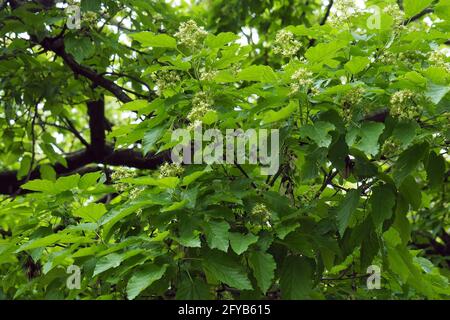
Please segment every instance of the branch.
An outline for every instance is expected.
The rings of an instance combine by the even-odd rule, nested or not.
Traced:
[[[320,24],[320,25],[324,25],[326,22],[330,14],[332,6],[333,6],[334,2],[334,0],[329,0],[329,4],[327,6],[324,17],[321,19]]]
[[[37,42],[35,37],[32,37],[34,41],[39,44],[48,51],[52,51],[58,56],[62,58],[66,64],[76,75],[80,75],[85,77],[89,79],[94,85],[99,86],[105,89],[110,92],[122,102],[125,103],[133,101],[124,91],[123,89],[112,81],[102,76],[89,68],[84,66],[80,64],[75,60],[73,56],[65,51],[64,40],[62,37],[54,38],[44,38],[41,42]]]
[[[100,164],[116,166],[125,166],[140,169],[155,169],[165,162],[170,161],[170,152],[161,153],[157,155],[142,156],[141,152],[129,149],[113,150],[113,146],[106,146],[103,152],[97,160],[98,153],[95,157],[90,150],[85,149],[75,152],[66,157],[67,167],[59,163],[54,165],[54,169],[58,176],[68,175],[85,167],[90,164]],[[19,191],[19,194],[25,192],[19,188],[26,181],[17,179],[17,171],[0,172],[0,194],[12,195]],[[40,166],[37,166],[30,174],[30,180],[36,179],[40,179]]]

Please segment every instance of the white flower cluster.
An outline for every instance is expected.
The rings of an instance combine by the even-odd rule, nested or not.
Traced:
[[[391,115],[400,119],[412,119],[418,115],[420,107],[416,105],[417,95],[413,92],[409,90],[402,90],[393,94],[390,101],[391,105]]]
[[[251,215],[257,218],[263,222],[267,222],[269,221],[271,216],[269,211],[265,204],[261,203],[257,203],[253,208],[251,212]]]
[[[165,162],[160,168],[160,178],[169,177],[174,177],[182,175],[184,171],[184,168],[179,165],[181,164],[172,164]]]
[[[189,21],[181,23],[178,30],[174,35],[178,40],[179,43],[189,48],[194,49],[200,47],[203,43],[204,40],[209,33],[202,28],[198,26],[194,20],[189,20]]]
[[[396,55],[391,52],[387,51],[385,51],[380,55],[378,59],[380,63],[385,64],[383,65],[387,65],[394,64],[395,63],[397,59]]]
[[[133,177],[135,173],[125,168],[119,167],[111,174],[111,178],[114,183],[114,188],[119,192],[123,192],[129,188],[131,186],[127,183],[119,182],[119,180]]]
[[[177,83],[181,81],[181,77],[180,76],[176,71],[168,70],[162,70],[153,73],[152,72],[151,77],[157,87],[157,91],[158,95],[162,95],[163,92],[167,89],[176,87]]]
[[[210,82],[217,76],[218,72],[217,70],[211,70],[207,71],[205,70],[201,70],[199,79],[202,81]]]
[[[386,157],[389,158],[393,157],[394,155],[399,153],[400,147],[400,142],[396,139],[392,137],[389,137],[384,143],[381,149],[381,154]]]
[[[358,104],[363,98],[364,92],[365,92],[364,88],[360,87],[355,87],[348,91],[342,98],[341,103],[346,106],[353,106]]]
[[[349,17],[354,15],[358,13],[358,9],[354,0],[335,0],[334,4],[335,12],[331,15],[330,16],[328,20],[331,25],[335,27],[339,27],[344,23],[346,23]]]
[[[277,33],[275,38],[273,50],[275,54],[279,54],[285,57],[291,57],[295,55],[301,48],[301,43],[295,39],[293,33],[285,30],[282,30]]]
[[[291,83],[291,90],[290,95],[294,94],[298,92],[303,88],[308,89],[313,83],[313,73],[305,68],[300,68],[291,76],[291,81],[292,79],[293,83]]]
[[[444,52],[440,51],[434,51],[430,53],[429,57],[429,61],[435,66],[445,68],[449,73],[450,71],[450,64],[448,61],[449,59]]]
[[[396,3],[391,3],[393,4],[390,4],[383,9],[383,12],[387,14],[393,18],[395,26],[396,25],[401,25],[405,19],[405,15],[404,13]]]
[[[208,93],[202,91],[197,93],[196,93],[192,101],[192,108],[190,112],[187,116],[188,120],[192,122],[194,122],[200,120],[204,117],[206,113],[212,110],[211,108],[214,104],[214,100],[212,99]]]

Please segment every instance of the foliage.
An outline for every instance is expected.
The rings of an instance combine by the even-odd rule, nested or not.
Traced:
[[[448,194],[449,164],[450,59],[445,53],[449,38],[449,1],[390,1],[365,1],[365,9],[352,6],[352,1],[256,1],[252,0],[202,1],[174,6],[165,1],[118,0],[81,0],[81,29],[66,28],[67,15],[61,6],[42,1],[2,1],[0,15],[0,167],[0,297],[7,299],[336,299],[449,299],[450,229]],[[198,121],[218,130],[262,128],[280,129],[280,170],[273,176],[262,176],[258,165],[170,165],[171,133],[177,128],[191,128]],[[366,289],[368,266],[381,266],[381,290]],[[68,266],[81,266],[81,288],[69,290],[66,285]],[[370,5],[380,6],[379,27],[371,27]]]

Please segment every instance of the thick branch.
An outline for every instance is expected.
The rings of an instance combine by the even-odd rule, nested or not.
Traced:
[[[45,49],[53,52],[58,56],[62,58],[66,64],[75,74],[80,75],[87,78],[92,81],[92,83],[105,89],[112,93],[115,96],[122,102],[127,103],[133,100],[126,94],[122,88],[110,80],[105,78],[94,71],[87,67],[83,66],[76,61],[73,56],[65,51],[64,40],[61,36],[58,38],[43,38],[45,39],[38,43]]]
[[[103,153],[100,157],[100,159],[96,159],[90,151],[86,149],[73,153],[66,157],[67,167],[57,163],[54,168],[58,176],[66,175],[76,171],[90,164],[100,164],[116,166],[124,166],[142,169],[156,169],[163,163],[170,160],[170,152],[167,152],[156,155],[142,156],[141,152],[129,149],[113,150],[113,146],[106,146]],[[17,171],[0,172],[0,194],[4,194],[11,195],[16,193],[24,182],[24,180],[17,180]],[[38,166],[30,173],[30,180],[40,178],[40,167]]]

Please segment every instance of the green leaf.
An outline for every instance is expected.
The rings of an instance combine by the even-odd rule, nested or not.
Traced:
[[[332,141],[332,137],[329,134],[329,132],[334,130],[335,126],[332,123],[319,121],[312,125],[310,124],[305,125],[300,128],[300,137],[308,137],[316,143],[320,147],[328,147]]]
[[[278,111],[269,110],[261,115],[260,118],[262,118],[262,123],[267,124],[275,122],[286,119],[287,118],[294,112],[298,109],[298,102],[294,101],[290,101],[290,103],[286,107],[281,109]]]
[[[310,259],[297,256],[286,256],[281,272],[280,279],[281,294],[283,299],[294,300],[306,299],[311,292],[313,285],[313,266]]]
[[[352,59],[344,65],[345,69],[355,75],[363,71],[370,62],[370,60],[366,57],[361,57],[357,56],[352,58]]]
[[[23,157],[20,163],[20,167],[17,174],[17,178],[20,179],[21,179],[27,175],[30,170],[31,166],[31,157],[27,155]]]
[[[343,236],[346,229],[347,229],[350,219],[351,215],[355,212],[357,208],[359,203],[360,193],[360,189],[353,189],[348,191],[344,199],[340,205],[337,210],[337,217],[338,227],[339,233]]]
[[[429,6],[434,1],[432,0],[404,0],[403,3],[405,13],[407,18],[410,18],[416,15],[421,12]]]
[[[264,294],[265,294],[270,287],[274,278],[274,273],[276,268],[276,264],[274,259],[272,255],[257,251],[259,252],[254,252],[250,253],[249,258],[249,264],[257,281],[259,287]]]
[[[328,157],[332,163],[334,167],[338,169],[341,174],[345,173],[346,169],[346,156],[347,158],[349,152],[347,142],[346,144],[345,136],[341,134],[332,144],[329,148],[328,153]]]
[[[439,104],[441,100],[445,97],[450,90],[450,86],[446,85],[439,85],[432,83],[428,83],[428,88],[425,94],[425,96],[429,98],[435,105]]]
[[[399,191],[402,195],[411,205],[414,210],[418,210],[420,207],[422,198],[421,189],[420,185],[416,182],[415,178],[411,176],[407,176],[399,188]]]
[[[171,189],[175,188],[178,184],[180,180],[176,177],[168,177],[156,179],[157,178],[147,177],[141,177],[137,178],[129,178],[121,179],[120,181],[125,183],[129,183],[133,185],[144,185],[155,186],[166,189],[168,188]]]
[[[95,47],[90,39],[86,37],[79,38],[72,36],[64,37],[64,41],[65,49],[68,53],[72,55],[78,63],[82,63],[86,59],[90,57],[95,54]]]
[[[272,68],[268,66],[259,65],[256,65],[248,67],[240,71],[237,77],[237,80],[246,81],[255,81],[268,83],[275,82],[277,81],[277,77],[275,73],[272,69]]]
[[[375,226],[380,226],[384,221],[389,219],[392,217],[393,211],[396,201],[396,196],[395,192],[391,186],[385,184],[385,185],[376,186],[372,188],[372,195],[370,199],[370,202],[372,210],[371,216]]]
[[[102,172],[98,171],[100,172],[94,172],[88,173],[82,176],[78,184],[79,188],[84,190],[96,184],[99,178],[101,177],[102,173]]]
[[[155,149],[155,145],[163,135],[166,130],[166,126],[160,126],[158,127],[152,128],[151,130],[146,133],[145,134],[143,140],[143,154],[145,155],[150,151],[156,150]]]
[[[229,235],[230,243],[231,247],[236,254],[240,255],[247,250],[249,246],[257,242],[259,238],[255,235],[251,233],[246,234],[238,233],[230,233]]]
[[[172,48],[176,48],[177,45],[176,40],[172,37],[166,34],[159,34],[157,35],[151,32],[138,32],[140,33],[135,33],[130,35],[131,38],[139,42],[145,47],[153,47]]]
[[[428,144],[426,142],[422,143],[416,144],[411,147],[403,152],[399,157],[397,161],[393,167],[393,178],[397,186],[401,185],[406,177],[414,170],[415,170],[427,152],[428,150]]]
[[[443,184],[446,166],[444,157],[440,155],[437,155],[433,150],[429,156],[427,165],[426,170],[430,188],[436,188]]]
[[[209,47],[213,49],[222,47],[231,42],[233,42],[238,39],[239,39],[239,37],[233,33],[229,32],[224,32],[226,33],[219,33],[218,35],[214,35],[210,34],[208,35],[205,41],[205,44]]]
[[[92,203],[88,205],[80,208],[76,209],[72,215],[77,216],[82,218],[88,222],[97,222],[107,211],[104,204],[102,203]]]
[[[66,191],[73,190],[78,188],[78,183],[80,179],[80,175],[78,174],[64,177],[59,177],[55,183],[55,188],[59,194],[60,193]]]
[[[252,290],[252,286],[248,278],[246,273],[238,261],[235,260],[232,255],[226,254],[219,251],[214,250],[204,255],[203,267],[207,273],[208,273],[216,279],[228,285],[237,289],[244,290]]]
[[[203,280],[196,278],[194,279],[184,278],[177,289],[176,296],[176,300],[209,300],[213,297],[210,292],[210,288]]]
[[[314,47],[309,48],[306,52],[305,57],[312,63],[328,63],[332,59],[336,57],[338,52],[345,47],[346,47],[347,43],[341,40],[334,41],[327,43],[320,43]]]
[[[111,253],[99,259],[96,264],[94,271],[93,276],[94,277],[99,274],[112,268],[116,268],[117,267],[122,263],[123,259],[123,255],[116,253]]]
[[[123,104],[120,109],[126,111],[136,111],[136,112],[149,106],[149,102],[146,100],[139,99]]]
[[[138,296],[141,292],[147,288],[153,283],[158,280],[162,278],[166,271],[167,265],[160,266],[152,263],[145,265],[136,272],[134,272],[127,285],[127,296],[129,300],[132,300]]]
[[[22,185],[21,188],[27,190],[34,191],[51,193],[55,193],[54,181],[44,180],[32,180]]]
[[[385,126],[381,123],[372,122],[368,122],[363,124],[360,130],[359,135],[361,136],[361,140],[357,143],[356,147],[362,151],[363,151],[374,156],[378,153],[379,149],[379,138],[383,131]]]
[[[218,249],[222,251],[227,252],[229,245],[229,232],[230,226],[227,222],[223,221],[209,221],[206,226],[205,229],[206,238],[209,246],[212,249]]]

